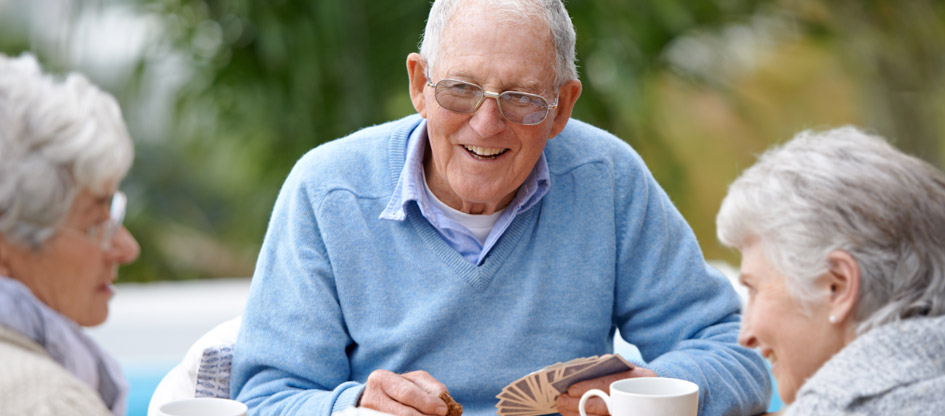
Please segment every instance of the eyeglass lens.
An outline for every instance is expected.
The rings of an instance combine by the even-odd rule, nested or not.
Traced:
[[[106,250],[110,249],[111,245],[111,241],[115,233],[122,225],[126,210],[127,198],[123,192],[117,191],[113,196],[110,206],[109,213],[109,218],[98,227],[93,227],[90,231],[90,237],[98,241],[102,248]]]
[[[547,115],[549,106],[546,100],[538,95],[512,91],[505,91],[496,97],[500,111],[507,119],[513,122],[526,125],[532,125],[541,123]],[[474,84],[453,80],[445,79],[438,82],[435,86],[435,96],[439,105],[449,110],[461,113],[470,113],[475,112],[487,96],[486,92],[480,87]]]

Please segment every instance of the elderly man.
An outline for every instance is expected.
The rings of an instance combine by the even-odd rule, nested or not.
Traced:
[[[259,258],[234,359],[232,392],[260,415],[327,415],[356,405],[401,415],[446,415],[447,407],[437,396],[447,390],[469,415],[496,414],[497,395],[506,384],[542,367],[575,358],[612,352],[615,329],[638,348],[647,362],[629,372],[578,383],[558,398],[558,412],[575,415],[579,396],[590,387],[604,388],[616,378],[657,375],[687,379],[700,385],[700,414],[750,414],[764,411],[771,391],[764,363],[755,352],[737,345],[739,300],[725,277],[706,265],[691,230],[629,145],[604,131],[568,118],[582,90],[574,65],[574,28],[560,0],[437,0],[432,7],[420,51],[407,56],[410,95],[418,114],[367,129],[313,149],[296,164],[279,195]],[[591,401],[589,412],[606,413],[603,402]]]

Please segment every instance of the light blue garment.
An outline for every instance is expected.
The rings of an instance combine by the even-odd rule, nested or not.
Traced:
[[[426,194],[422,165],[427,142],[426,127],[426,120],[422,119],[419,125],[415,127],[408,139],[406,161],[391,199],[379,218],[388,220],[405,221],[407,204],[412,201],[416,203],[421,213],[450,245],[465,258],[472,263],[480,266],[491,249],[506,230],[518,213],[527,210],[536,204],[547,192],[550,186],[548,168],[544,154],[541,155],[535,167],[520,188],[513,200],[503,211],[483,245],[470,230],[448,216]]]
[[[70,319],[49,307],[37,298],[30,289],[17,280],[0,275],[0,325],[9,329],[31,340],[41,346],[52,359],[99,394],[104,404],[117,416],[124,416],[126,412],[128,385],[117,362],[99,347],[93,340],[83,333],[80,326]]]
[[[691,380],[700,386],[700,415],[744,415],[764,412],[770,397],[770,382],[762,358],[755,352],[737,345],[740,301],[726,278],[706,264],[691,230],[631,147],[608,133],[574,119],[545,149],[552,188],[533,208],[519,213],[479,267],[471,264],[442,239],[413,202],[406,205],[404,222],[377,219],[393,196],[405,159],[408,136],[422,119],[411,116],[322,145],[299,160],[280,191],[257,264],[234,357],[230,390],[257,415],[326,415],[355,405],[372,370],[384,369],[399,373],[424,369],[443,383],[469,416],[495,415],[496,396],[506,384],[547,365],[580,357],[611,353],[616,327],[659,375]]]

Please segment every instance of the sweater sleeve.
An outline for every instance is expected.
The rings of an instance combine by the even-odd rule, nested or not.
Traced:
[[[312,164],[312,157],[303,157],[290,174],[278,196],[258,260],[235,349],[231,380],[231,394],[238,400],[247,404],[254,415],[327,415],[356,405],[364,386],[349,380],[350,372],[346,349],[351,344],[338,299],[330,262],[321,237],[317,217],[317,198],[313,187],[306,185],[306,166]]]
[[[615,181],[616,195],[626,195],[616,205],[618,256],[616,294],[614,309],[615,323],[627,341],[637,346],[648,367],[661,376],[685,379],[699,384],[700,415],[756,414],[764,412],[770,399],[771,387],[765,364],[759,354],[736,343],[740,323],[739,298],[726,278],[705,262],[693,232],[635,153],[636,163],[618,168],[616,172],[627,172],[627,177]]]

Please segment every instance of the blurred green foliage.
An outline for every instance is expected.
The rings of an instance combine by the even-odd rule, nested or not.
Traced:
[[[276,193],[294,161],[310,148],[365,126],[409,113],[410,103],[405,96],[404,59],[415,47],[415,36],[390,36],[391,28],[417,34],[424,20],[413,19],[424,9],[423,3],[397,2],[369,7],[361,1],[296,2],[276,1],[218,1],[196,2],[160,1],[143,3],[177,29],[169,36],[176,50],[188,52],[196,70],[194,79],[179,91],[170,141],[158,141],[139,159],[131,179],[142,180],[144,189],[154,189],[152,172],[165,172],[167,179],[190,182],[185,188],[168,184],[167,191],[141,195],[146,200],[166,200],[165,209],[149,213],[145,228],[165,232],[159,224],[177,223],[177,232],[190,238],[166,240],[156,235],[151,241],[164,242],[153,247],[153,259],[130,266],[126,276],[157,278],[182,278],[228,275],[250,275]],[[157,261],[164,265],[158,274],[149,269]],[[202,245],[185,250],[175,249],[197,241]],[[207,259],[201,251],[211,251],[218,254]],[[195,208],[190,212],[180,212],[180,207]]]
[[[116,6],[146,17],[154,29],[125,79],[96,75],[93,66],[71,65],[69,46],[45,47],[34,39],[39,28],[3,26],[4,5],[0,0],[0,52],[31,50],[53,69],[80,69],[119,97],[136,142],[137,160],[124,186],[131,199],[127,224],[142,244],[142,258],[122,271],[122,279],[140,281],[250,275],[276,193],[295,160],[312,147],[362,128],[413,113],[407,92],[405,57],[416,49],[429,7],[428,1],[308,0],[130,0],[75,3],[68,13],[73,19]],[[804,129],[854,123],[885,135],[904,149],[941,165],[945,102],[945,9],[941,2],[878,0],[723,0],[695,2],[682,0],[571,0],[566,3],[578,33],[578,64],[584,89],[573,116],[612,131],[636,147],[695,230],[708,257],[737,262],[735,254],[715,243],[714,218],[727,184],[752,161],[753,154]],[[167,94],[167,117],[145,104]],[[79,30],[65,26],[66,36]]]

